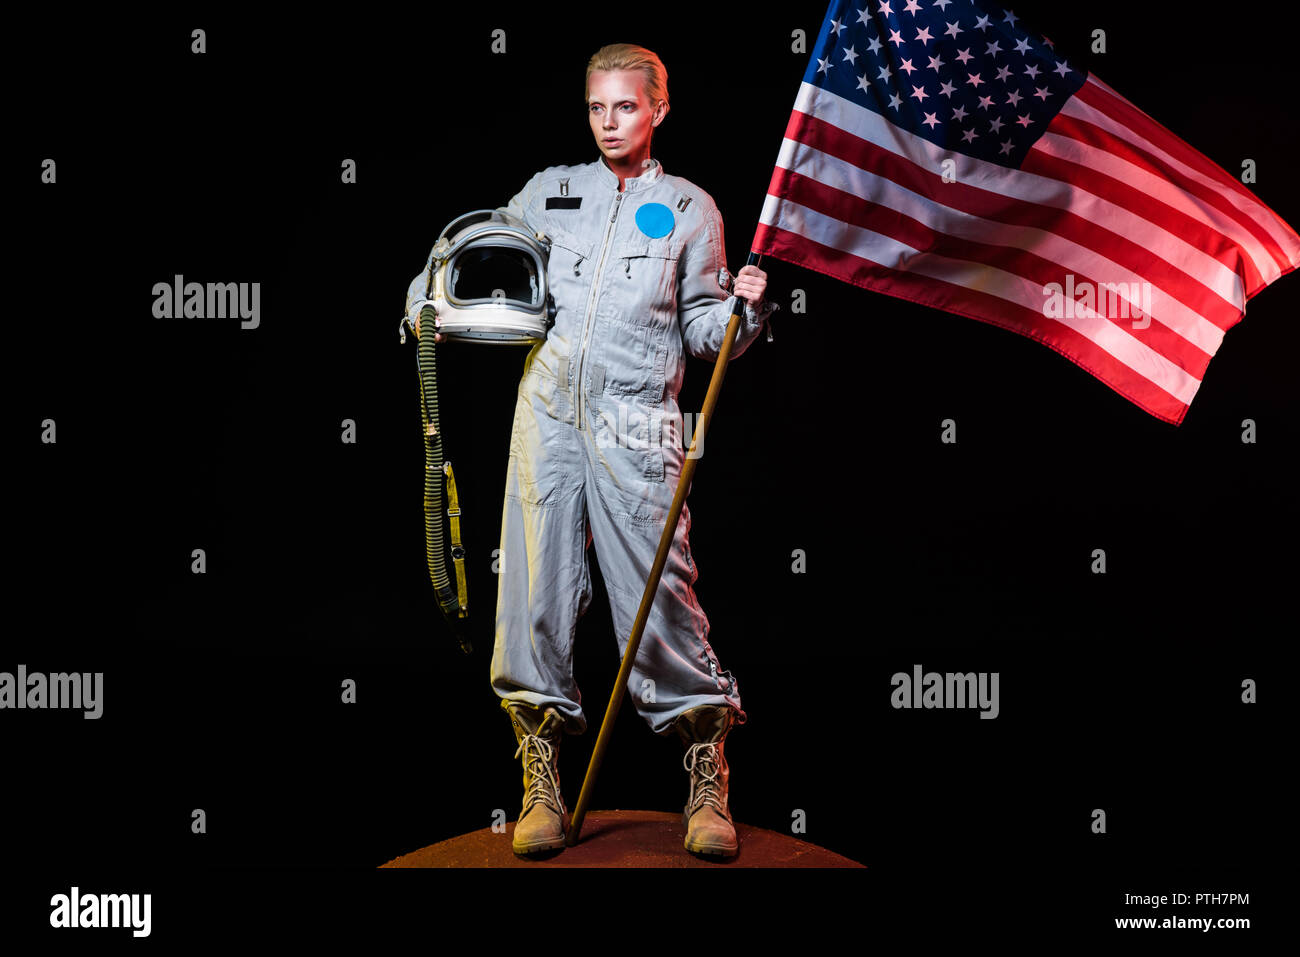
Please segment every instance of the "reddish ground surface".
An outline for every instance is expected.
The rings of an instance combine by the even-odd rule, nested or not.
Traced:
[[[587,811],[578,845],[528,859],[518,858],[511,849],[514,822],[507,823],[504,833],[494,833],[489,827],[422,848],[388,862],[383,867],[642,867],[663,868],[724,867],[863,867],[859,863],[793,837],[735,822],[740,852],[732,859],[704,858],[686,851],[680,814],[631,810]]]

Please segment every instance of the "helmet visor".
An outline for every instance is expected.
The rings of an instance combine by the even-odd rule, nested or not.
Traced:
[[[533,310],[540,308],[542,296],[536,259],[530,252],[508,246],[479,245],[468,248],[455,257],[450,264],[447,297],[452,303],[463,304],[494,302],[517,305]]]

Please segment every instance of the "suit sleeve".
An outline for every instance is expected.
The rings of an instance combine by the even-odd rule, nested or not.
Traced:
[[[729,296],[719,282],[720,275],[726,273],[727,287],[731,285],[731,274],[726,271],[725,245],[722,220],[716,205],[710,204],[705,224],[685,249],[679,262],[679,282],[678,301],[679,321],[684,347],[690,355],[707,360],[716,360],[724,338],[735,300],[735,296]],[[747,302],[732,349],[731,358],[739,357],[758,335],[767,317],[779,307],[766,298],[757,309]]]
[[[523,221],[534,232],[539,231],[540,224],[537,210],[535,209],[537,196],[543,171],[533,175],[518,193],[510,200],[506,206],[498,207],[498,211],[510,214]]]

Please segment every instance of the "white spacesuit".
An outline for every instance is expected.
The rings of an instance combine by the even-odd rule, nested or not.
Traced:
[[[624,654],[685,459],[677,396],[683,380],[685,354],[716,360],[733,308],[721,217],[710,195],[683,178],[668,175],[652,158],[641,175],[623,181],[601,159],[585,165],[551,167],[533,176],[504,210],[551,238],[547,280],[557,308],[554,326],[526,358],[513,424],[502,523],[495,644],[490,681],[512,719],[524,760],[526,795],[514,842],[519,852],[555,847],[565,808],[559,794],[556,756],[562,732],[581,733],[587,725],[572,672],[572,645],[577,623],[592,598],[586,550],[593,541],[610,599],[620,655]],[[682,735],[693,783],[683,822],[700,810],[688,848],[706,853],[734,854],[734,833],[712,840],[705,823],[730,831],[722,741],[730,725],[746,722],[735,677],[721,668],[707,638],[709,623],[691,587],[698,576],[689,547],[690,513],[684,505],[629,680],[629,697],[655,733]],[[748,302],[731,354],[738,357],[756,337],[775,305],[764,301],[756,311]]]

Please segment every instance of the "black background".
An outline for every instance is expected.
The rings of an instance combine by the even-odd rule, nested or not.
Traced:
[[[412,343],[396,339],[404,292],[442,226],[465,210],[503,205],[538,168],[597,159],[580,101],[587,58],[605,42],[639,42],[665,59],[672,110],[655,135],[654,156],[713,195],[725,218],[730,268],[742,266],[807,56],[790,50],[792,29],[817,37],[823,5],[782,7],[471,8],[398,17],[372,12],[281,21],[213,13],[37,22],[15,40],[32,66],[13,103],[10,321],[5,325],[11,454],[9,624],[0,670],[104,672],[104,714],[4,711],[6,871],[25,888],[5,922],[17,932],[47,926],[49,895],[69,889],[153,891],[155,936],[213,931],[219,906],[193,889],[224,888],[283,929],[366,923],[400,887],[376,876],[251,869],[365,867],[490,824],[495,808],[516,819],[521,792],[513,736],[488,682],[507,441],[523,351],[456,345],[440,350],[441,416],[462,496],[475,653],[466,659],[448,639],[424,567],[419,403]],[[867,865],[867,877],[834,878],[855,909],[883,899],[938,915],[969,906],[993,940],[1027,920],[1073,935],[1151,912],[1122,906],[1124,892],[1253,891],[1251,907],[1211,913],[1257,915],[1274,861],[1284,646],[1293,630],[1296,278],[1261,293],[1225,339],[1182,426],[1159,422],[1053,351],[1003,330],[834,282],[810,271],[765,259],[776,323],[730,367],[689,500],[700,597],[721,664],[737,676],[750,722],[728,738],[733,813],[741,823],[788,833],[795,808],[806,812],[806,839]],[[1257,161],[1256,194],[1290,224],[1300,223],[1291,61],[1177,5],[1095,3],[1073,9],[1023,3],[1015,11],[1069,51],[1105,28],[1109,52],[1085,58],[1100,78],[1230,172]],[[625,702],[592,806],[680,811],[688,786],[679,743],[655,737]],[[595,600],[577,635],[576,671],[591,728],[565,744],[561,781],[573,808],[619,661],[594,552]],[[1001,715],[892,709],[890,675],[919,663],[927,670],[1000,672]],[[193,282],[261,282],[261,324],[152,318],[152,286],[179,273]],[[504,906],[521,876],[422,877],[430,907]],[[327,909],[347,898],[347,917],[289,919],[273,904],[297,892]],[[689,358],[681,408],[700,409],[711,366]],[[1294,37],[1296,14],[1267,13],[1250,30]],[[584,894],[636,879],[569,874]],[[909,910],[868,911],[867,938]],[[1260,704],[1240,702],[1243,679],[1260,682]],[[39,183],[43,158],[57,159],[57,185]],[[957,420],[958,444],[940,444],[942,419]],[[193,27],[207,30],[207,54],[189,53]],[[207,574],[191,574],[191,549],[206,549]],[[39,442],[44,418],[57,420],[57,445]],[[190,833],[192,809],[207,811],[207,835]],[[345,678],[358,682],[358,704],[339,703]],[[339,182],[343,158],[357,161],[357,184]],[[1107,574],[1090,573],[1092,549],[1106,549]],[[342,419],[356,420],[357,444],[339,441]],[[1240,442],[1244,418],[1258,423],[1258,444]],[[790,313],[792,290],[806,291],[807,315]],[[1106,810],[1107,834],[1090,832],[1092,809]],[[491,53],[493,29],[506,30],[507,54]],[[730,877],[751,892],[788,887]],[[793,550],[806,551],[807,573],[791,573]]]

